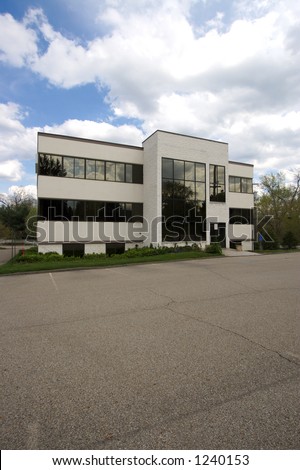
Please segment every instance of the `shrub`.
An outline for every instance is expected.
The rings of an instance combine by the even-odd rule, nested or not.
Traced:
[[[53,261],[58,261],[63,259],[64,257],[55,252],[49,252],[44,254],[35,252],[30,250],[26,250],[24,254],[23,255],[21,250],[14,261],[18,263],[29,263]]]
[[[83,259],[94,260],[106,258],[106,254],[102,253],[89,253],[91,254],[86,254],[82,257]]]
[[[206,245],[205,250],[206,253],[215,254],[222,254],[222,248],[220,244],[218,243],[213,243],[209,245]]]
[[[283,246],[288,248],[289,249],[295,248],[297,245],[297,239],[293,233],[294,232],[288,231],[284,236],[282,242]]]

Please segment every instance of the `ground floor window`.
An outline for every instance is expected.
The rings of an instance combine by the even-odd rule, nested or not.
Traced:
[[[143,203],[99,201],[69,200],[40,198],[38,202],[38,215],[45,220],[63,220],[70,221],[74,220],[83,221],[112,222],[143,222]]]
[[[116,243],[107,243],[106,246],[106,254],[110,256],[114,254],[121,254],[125,252],[125,243],[120,243],[114,242]]]
[[[66,256],[71,256],[82,257],[84,254],[84,244],[80,243],[66,243],[64,244],[63,245],[63,255]]]
[[[230,208],[229,211],[229,223],[232,224],[253,224],[254,222],[254,216],[253,209],[243,208]]]

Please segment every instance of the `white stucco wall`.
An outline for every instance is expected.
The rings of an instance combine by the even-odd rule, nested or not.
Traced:
[[[145,244],[148,245],[152,242],[155,247],[162,242],[161,235],[161,223],[157,225],[156,221],[158,221],[161,216],[161,165],[158,156],[158,138],[157,133],[144,142],[144,218],[146,219],[148,226],[148,236]]]
[[[70,156],[123,162],[142,164],[143,162],[143,150],[141,147],[127,146],[126,145],[92,141],[64,136],[48,135],[38,134],[38,152],[56,155]]]
[[[81,222],[51,221],[39,221],[37,225],[37,239],[38,243],[61,243],[74,242],[83,243],[100,242],[107,243],[117,241],[125,242],[131,241],[134,243],[142,240],[144,231],[143,225],[141,223],[111,222]]]
[[[138,184],[122,183],[118,182],[98,181],[72,178],[52,177],[40,175],[38,177],[38,198],[48,198],[90,200],[104,201],[127,202],[143,202],[143,184]]]
[[[95,243],[91,243],[91,244],[86,243],[84,249],[84,253],[87,254],[105,254],[106,252],[106,247],[104,243],[99,244]]]
[[[188,161],[206,163],[206,189],[207,211],[207,217],[218,218],[218,222],[227,222],[228,218],[228,203],[209,203],[209,164],[213,164],[225,166],[226,176],[228,173],[228,144],[221,142],[217,142],[199,138],[175,134],[162,131],[157,131],[143,142],[144,148],[144,214],[148,221],[152,221],[157,217],[161,216],[162,187],[161,158],[169,158]],[[159,225],[156,237],[160,245],[161,242],[161,230]],[[226,193],[228,193],[228,189],[226,184]]]
[[[231,208],[253,208],[254,206],[254,195],[252,194],[242,193],[228,192],[228,206]]]
[[[228,227],[229,235],[231,239],[243,239],[247,240],[252,239],[253,233],[253,225],[247,224],[229,224]]]
[[[253,166],[249,164],[244,164],[236,162],[229,162],[228,169],[230,177],[231,176],[237,176],[244,177],[253,178]]]
[[[39,245],[38,248],[38,252],[44,254],[52,252],[55,252],[61,255],[63,254],[63,249],[62,244],[47,244],[45,245]]]

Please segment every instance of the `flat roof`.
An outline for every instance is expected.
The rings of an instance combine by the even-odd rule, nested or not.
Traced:
[[[150,138],[155,134],[159,132],[174,135],[179,136],[201,140],[217,143],[221,144],[228,145],[228,143],[221,141],[199,137],[185,134],[177,133],[169,131],[161,130],[159,129],[155,131],[143,141],[143,143]]]
[[[134,149],[143,150],[143,147],[126,144],[115,143],[113,142],[103,141],[92,139],[78,137],[62,135],[58,134],[48,133],[42,132],[38,132],[39,137],[40,136],[51,137],[59,139],[72,140],[76,141],[85,142],[96,144],[113,146],[129,148]]]
[[[234,164],[238,165],[247,166],[254,167],[254,165],[252,164],[241,162],[231,161],[227,162],[230,164]]]
[[[123,144],[93,139],[78,137],[64,135],[51,133],[42,132],[38,132],[38,136],[43,136],[53,138],[69,140],[91,143],[96,144],[113,146],[134,149],[139,150],[143,150],[143,146],[136,146],[127,144]],[[157,130],[154,132],[143,141],[143,143],[155,134],[159,132],[174,135],[201,140],[218,143],[221,144],[228,145],[228,143],[220,141],[193,136],[184,134],[177,133],[161,130]],[[254,165],[252,164],[234,161],[230,161],[227,163],[245,166],[254,167]]]

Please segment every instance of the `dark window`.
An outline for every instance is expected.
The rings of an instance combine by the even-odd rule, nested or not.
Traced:
[[[172,242],[186,240],[205,240],[206,235],[202,222],[204,221],[206,212],[205,205],[206,194],[205,193],[205,164],[191,162],[187,161],[166,159],[162,158],[162,214],[165,218],[162,229],[163,240]]]
[[[172,197],[173,195],[173,182],[166,179],[163,179],[162,182],[162,196],[163,198]]]
[[[232,224],[253,224],[253,211],[252,209],[240,208],[230,208],[229,211],[229,223]]]
[[[173,213],[170,215],[174,215],[176,217],[185,217],[185,200],[183,199],[174,199],[173,204]]]
[[[105,202],[99,201],[95,201],[94,204],[95,213],[96,221],[100,222],[105,221],[105,216],[106,216],[105,212],[106,212]]]
[[[143,204],[141,203],[133,203],[131,204],[132,208],[132,218],[129,220],[132,222],[143,222]],[[126,203],[126,211],[127,213],[127,209],[128,203]],[[127,219],[128,221],[128,218]]]
[[[82,257],[84,254],[84,244],[80,243],[69,243],[67,244],[63,244],[63,255],[66,256],[71,256]]]
[[[61,200],[49,199],[39,199],[38,204],[38,215],[46,219],[47,220],[61,220],[62,214],[62,202]]]
[[[120,217],[120,221],[126,221],[127,219],[126,210],[127,204],[125,203],[119,203],[119,209]],[[130,203],[129,204],[130,206]]]
[[[132,181],[133,183],[142,184],[143,182],[143,166],[134,164],[133,166],[132,164]]]
[[[76,201],[74,200],[64,200],[63,203],[63,215],[67,220],[71,221],[73,216],[75,216],[76,205]]]
[[[113,254],[121,254],[125,252],[125,243],[107,243],[106,246],[106,254],[110,255],[109,256]]]
[[[125,205],[126,209],[125,209],[126,211],[126,220],[128,220],[132,218],[132,203],[126,203],[126,207]]]
[[[172,181],[174,177],[173,168],[173,160],[165,158],[163,158],[162,161],[162,177],[165,178],[172,179]]]
[[[214,165],[210,165],[210,201],[219,202],[225,202],[225,168],[224,166]]]
[[[86,201],[85,207],[86,215],[86,220],[90,220],[95,219],[97,214],[96,211],[95,201]]]
[[[62,201],[58,199],[52,199],[51,202],[51,206],[50,210],[51,216],[50,220],[61,220],[63,215]]]
[[[113,222],[119,221],[123,221],[125,220],[121,218],[121,212],[120,203],[116,202],[106,202],[105,205],[105,220],[108,221],[115,221]]]
[[[60,156],[43,154],[39,154],[39,174],[42,175],[53,176],[57,176],[61,177],[66,176],[66,172],[63,169],[62,157]]]
[[[45,218],[47,221],[49,217],[48,211],[51,204],[51,203],[50,199],[39,199],[38,202],[38,214],[39,216]]]
[[[165,218],[168,219],[168,218],[173,216],[174,215],[173,204],[173,198],[164,198],[162,204],[162,213]]]
[[[69,200],[51,199],[46,199],[40,198],[38,201],[38,215],[48,220],[64,220],[73,221],[71,220],[104,222],[108,221],[113,222],[123,222],[128,221],[132,222],[143,221],[143,203],[128,203],[93,201]]]

